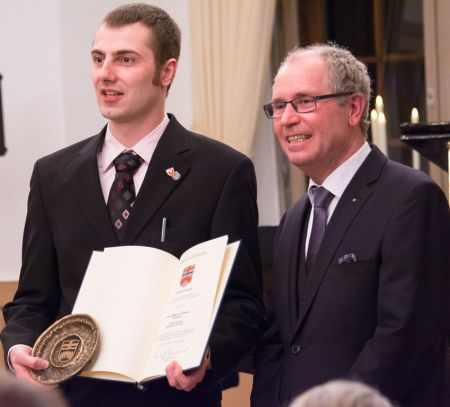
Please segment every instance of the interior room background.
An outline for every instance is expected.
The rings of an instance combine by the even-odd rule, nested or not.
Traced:
[[[399,140],[401,122],[410,121],[411,107],[417,107],[421,121],[433,122],[450,121],[450,2],[446,0],[152,0],[148,3],[163,7],[178,23],[182,31],[182,49],[178,71],[168,98],[167,111],[174,113],[184,126],[223,140],[249,155],[254,162],[257,176],[260,225],[277,225],[282,214],[305,190],[308,181],[301,171],[289,165],[277,146],[270,121],[265,118],[261,106],[269,100],[273,75],[286,52],[295,45],[333,40],[347,47],[368,65],[374,84],[373,109],[376,95],[383,97],[386,119],[386,150],[391,158],[409,165],[414,165],[412,150]],[[0,110],[0,234],[0,307],[12,297],[19,274],[22,236],[32,167],[37,158],[97,133],[106,121],[99,115],[90,79],[90,50],[93,36],[105,14],[114,7],[132,1],[122,0],[1,0],[0,5]],[[227,394],[224,406],[247,407],[252,376],[241,374],[237,393]],[[424,158],[419,158],[419,169],[426,172],[448,193],[448,175]],[[222,77],[214,83],[205,82],[207,70],[221,71]],[[205,46],[214,51],[215,58],[209,58],[204,51]]]

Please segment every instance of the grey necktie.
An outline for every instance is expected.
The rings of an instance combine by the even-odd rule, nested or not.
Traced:
[[[325,231],[328,207],[334,195],[325,188],[313,186],[311,189],[313,196],[314,207],[313,210],[313,222],[310,237],[306,265],[307,271],[311,270],[314,264],[322,239]]]

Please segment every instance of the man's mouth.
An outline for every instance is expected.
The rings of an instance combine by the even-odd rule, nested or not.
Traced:
[[[296,135],[288,136],[287,139],[289,143],[292,143],[303,142],[311,138],[311,134],[298,134]]]
[[[123,95],[123,93],[118,91],[103,90],[102,93],[104,96],[111,97]]]

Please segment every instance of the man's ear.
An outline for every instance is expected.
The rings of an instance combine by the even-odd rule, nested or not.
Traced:
[[[176,72],[177,66],[177,60],[173,58],[171,58],[166,61],[163,65],[160,71],[160,84],[165,87],[168,87],[172,82],[174,78]]]
[[[364,96],[360,93],[356,93],[349,96],[350,102],[349,100],[350,105],[349,116],[348,121],[349,119],[349,125],[353,126],[358,125],[364,112],[365,105],[365,101]]]

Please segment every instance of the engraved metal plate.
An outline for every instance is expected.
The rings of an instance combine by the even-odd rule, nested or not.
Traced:
[[[73,314],[62,318],[57,321],[41,334],[34,345],[32,353],[33,356],[43,358],[49,362],[49,367],[44,370],[30,370],[31,376],[37,381],[43,384],[54,384],[62,382],[79,373],[91,359],[97,347],[99,340],[99,330],[95,321],[88,314]]]

